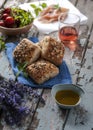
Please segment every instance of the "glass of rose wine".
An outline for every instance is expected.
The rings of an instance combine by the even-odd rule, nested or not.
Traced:
[[[58,31],[59,41],[60,39],[63,43],[65,47],[65,52],[64,59],[70,68],[72,74],[74,74],[75,69],[74,66],[74,61],[72,57],[73,57],[74,50],[75,51],[81,52],[82,51],[82,47],[79,42],[80,38],[82,39],[84,37],[82,37],[84,33],[86,36],[88,28],[87,24],[80,24],[80,18],[77,14],[71,13],[66,12],[68,13],[63,13],[59,16],[58,21],[59,29]]]
[[[78,38],[79,29],[80,25],[80,19],[78,15],[70,13],[62,13],[59,17],[59,32],[58,30],[59,35],[59,39],[63,42],[64,46],[68,47],[70,50],[75,51],[78,46],[77,42]]]

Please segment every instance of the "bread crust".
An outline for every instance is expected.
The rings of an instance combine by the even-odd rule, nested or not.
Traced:
[[[43,84],[46,81],[54,77],[59,74],[59,68],[56,66],[59,66],[62,62],[64,54],[64,46],[62,42],[60,42],[49,36],[45,36],[44,39],[36,44],[35,44],[29,40],[25,38],[17,45],[13,52],[13,56],[16,60],[17,62],[22,63],[26,62],[27,63],[26,70],[27,74],[28,72],[29,77],[31,77],[35,83],[39,84]]]
[[[40,47],[36,45],[32,42],[29,40],[25,38],[16,46],[16,47],[13,52],[13,56],[16,60],[17,62],[22,63],[27,62],[29,64],[33,63],[35,61],[40,57],[41,51]]]
[[[53,64],[48,61],[41,59],[33,63],[26,68],[26,70],[28,74],[37,84],[41,84],[50,79],[56,76],[57,74],[58,76],[59,70],[60,69]]]
[[[64,53],[65,49],[64,51],[64,46],[62,42],[58,41],[53,38],[49,36],[45,36],[44,38],[40,43],[40,44],[42,47],[41,46],[42,52],[41,53],[41,57],[49,61],[58,66],[59,65],[61,64],[63,59]]]

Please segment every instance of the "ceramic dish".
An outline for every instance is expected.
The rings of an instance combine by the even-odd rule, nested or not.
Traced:
[[[15,28],[9,28],[0,26],[0,32],[5,35],[13,35],[11,36],[15,35],[13,36],[25,33],[29,31],[32,25],[32,23],[23,27]]]
[[[0,31],[2,34],[9,35],[15,35],[13,36],[20,34],[25,33],[29,31],[33,23],[34,17],[31,12],[25,10],[18,7],[9,7],[2,9],[0,12]]]
[[[51,92],[52,95],[55,101],[59,107],[69,109],[67,108],[72,108],[80,104],[80,103],[82,99],[82,97],[84,93],[83,89],[82,89],[79,87],[73,84],[57,84],[53,86]],[[63,99],[66,99],[66,102],[64,103]],[[64,95],[63,91],[64,92],[66,93]],[[61,91],[62,93],[60,93]],[[61,101],[63,102],[60,102]]]

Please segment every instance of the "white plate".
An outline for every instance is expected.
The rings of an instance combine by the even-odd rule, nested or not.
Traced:
[[[43,2],[47,4],[48,5],[54,4],[58,4],[62,7],[68,8],[70,13],[74,13],[78,15],[79,16],[81,20],[81,24],[84,23],[86,23],[88,19],[88,18],[79,11],[72,3],[67,0],[49,0],[45,1],[40,1],[40,3],[44,3]],[[34,21],[34,25],[37,26],[38,30],[39,28],[39,31],[45,34],[48,34],[54,31],[57,31],[58,29],[58,22],[53,23],[49,23],[45,24],[40,22],[40,20],[39,22],[37,17]],[[39,1],[35,1],[37,2],[25,3],[19,6],[22,7],[20,8],[27,10],[28,12],[28,10],[32,12],[34,14],[33,8],[29,5],[32,4],[39,5]]]

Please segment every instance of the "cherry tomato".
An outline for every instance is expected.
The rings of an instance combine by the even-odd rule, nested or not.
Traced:
[[[5,20],[6,18],[7,16],[8,18],[9,14],[5,13],[2,15],[2,19]]]
[[[3,10],[3,14],[4,13],[10,14],[11,12],[11,8],[6,8]]]
[[[3,20],[0,21],[0,26],[3,26],[4,28],[5,25]]]
[[[4,20],[6,27],[10,27],[11,26],[12,27],[14,25],[15,21],[13,17],[9,16],[7,18],[6,16],[5,22]]]

